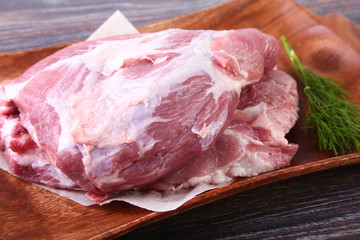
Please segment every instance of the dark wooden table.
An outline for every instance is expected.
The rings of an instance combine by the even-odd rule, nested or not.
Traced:
[[[282,239],[286,238],[297,239],[360,239],[360,165],[355,165],[307,175],[268,185],[235,195],[172,217],[155,223],[124,235],[121,239]],[[77,1],[69,0],[14,0],[8,1],[0,0],[0,52],[8,52],[53,45],[85,39],[95,29],[116,9],[120,9],[129,20],[137,27],[167,19],[213,5],[225,0],[203,0],[187,1],[173,0],[168,1],[162,0],[149,1],[141,0],[132,1],[100,0]],[[360,0],[296,0],[320,16],[335,12],[340,13],[360,25]]]

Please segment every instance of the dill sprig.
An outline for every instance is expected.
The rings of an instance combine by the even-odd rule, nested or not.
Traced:
[[[299,78],[304,85],[304,92],[307,98],[308,109],[306,114],[305,123],[305,128],[316,129],[318,137],[319,148],[334,152],[336,155],[345,153],[352,150],[353,146],[360,152],[360,110],[358,106],[350,102],[346,97],[347,93],[337,85],[342,82],[336,80],[330,79],[319,75],[310,69],[303,65],[294,51],[290,46],[283,35],[281,40]]]

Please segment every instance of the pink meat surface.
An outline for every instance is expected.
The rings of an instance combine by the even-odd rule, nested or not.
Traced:
[[[213,184],[217,184],[232,181],[234,177],[247,177],[281,168],[289,165],[298,148],[297,144],[289,144],[285,136],[295,123],[298,117],[298,99],[296,81],[291,77],[285,73],[279,70],[272,70],[264,75],[260,81],[246,86],[242,89],[239,104],[228,125],[223,134],[218,137],[214,146],[210,148],[199,157],[185,167],[159,180],[155,183],[151,185],[151,188],[161,190],[171,190],[190,187],[193,187],[202,182]]]
[[[54,165],[49,156],[43,149],[39,148],[33,140],[26,129],[25,129],[20,121],[19,113],[16,107],[12,101],[9,102],[1,102],[0,109],[1,148],[4,150],[4,155],[10,170],[14,174],[28,180],[35,182],[40,182],[51,187],[57,187],[69,189],[77,188],[77,185],[59,169]]]
[[[255,29],[248,29],[225,31],[192,31],[171,29],[155,33],[128,35],[75,44],[58,52],[34,65],[20,77],[1,85],[0,115],[2,148],[6,159],[13,173],[23,178],[61,188],[83,188],[92,200],[101,201],[114,192],[123,190],[145,188],[155,182],[175,174],[216,149],[230,147],[225,152],[238,153],[238,141],[226,137],[228,131],[245,132],[250,131],[259,142],[263,141],[263,132],[270,136],[267,144],[248,144],[244,151],[259,152],[264,155],[269,154],[268,148],[282,146],[283,155],[291,155],[281,132],[292,126],[293,122],[287,122],[270,131],[267,127],[278,125],[276,116],[269,120],[254,116],[251,125],[248,120],[255,111],[270,112],[256,109],[250,113],[245,112],[252,107],[239,97],[248,85],[252,86],[275,67],[279,53],[279,45],[275,39]],[[275,168],[287,165],[289,160],[275,159]],[[294,121],[284,110],[285,121]],[[248,94],[256,100],[258,96],[250,89]],[[216,142],[226,141],[225,145]],[[17,135],[15,129],[21,129]]]

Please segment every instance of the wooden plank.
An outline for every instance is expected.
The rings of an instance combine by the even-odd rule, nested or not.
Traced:
[[[141,0],[129,1],[107,0],[74,1],[70,0],[54,1],[46,1],[32,0],[28,1],[16,0],[2,2],[0,10],[0,52],[8,52],[56,45],[85,39],[112,14],[115,10],[121,10],[128,19],[133,23],[135,27],[138,27],[161,21],[193,11],[199,10],[225,1],[227,0],[189,0],[180,2],[175,0],[163,1],[151,1],[151,3]]]

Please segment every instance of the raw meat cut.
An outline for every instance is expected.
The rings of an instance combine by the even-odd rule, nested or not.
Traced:
[[[279,70],[272,70],[264,75],[260,81],[246,86],[242,89],[240,97],[240,102],[223,134],[218,137],[214,146],[183,168],[159,180],[150,186],[152,189],[163,190],[177,190],[181,188],[193,187],[202,182],[213,184],[217,184],[232,181],[234,177],[247,177],[281,168],[289,165],[298,148],[297,144],[289,144],[285,137],[285,135],[292,127],[297,119],[298,106],[298,98],[296,85],[296,81],[291,77],[285,73]]]
[[[20,122],[19,113],[16,111],[11,113],[8,112],[7,118],[3,117],[0,118],[1,135],[1,147],[6,150],[4,153],[5,158],[12,173],[25,179],[36,182],[40,182],[51,187],[57,187],[69,189],[76,188],[76,184],[59,169],[53,164],[48,154],[42,149],[37,146]],[[1,109],[3,114],[5,109],[9,109],[9,107],[2,106]],[[16,110],[16,108],[12,109]]]
[[[274,161],[269,152],[281,151],[283,157],[272,168],[285,166],[297,147],[288,145],[284,137],[296,118],[292,110],[279,111],[284,118],[278,118],[267,109],[249,110],[252,103],[239,99],[242,90],[248,85],[255,86],[265,73],[268,79],[284,79],[281,73],[272,71],[279,55],[279,45],[275,39],[255,29],[248,29],[225,31],[194,31],[171,29],[155,33],[126,35],[75,44],[52,55],[36,64],[17,79],[3,83],[1,87],[0,115],[1,143],[5,157],[13,173],[23,178],[61,188],[81,188],[88,192],[88,197],[95,201],[102,201],[118,190],[143,189],[160,185],[161,180],[176,174],[221,146],[220,142],[233,132],[248,137],[247,129],[256,144],[247,144],[246,150],[258,155],[268,154],[268,162]],[[293,98],[286,105],[289,110],[297,107]],[[250,88],[248,96],[253,96],[255,102],[258,97]],[[233,145],[229,141],[229,149],[236,148],[238,138]],[[273,126],[278,126],[272,130],[267,129]],[[248,120],[252,116],[258,120]]]

